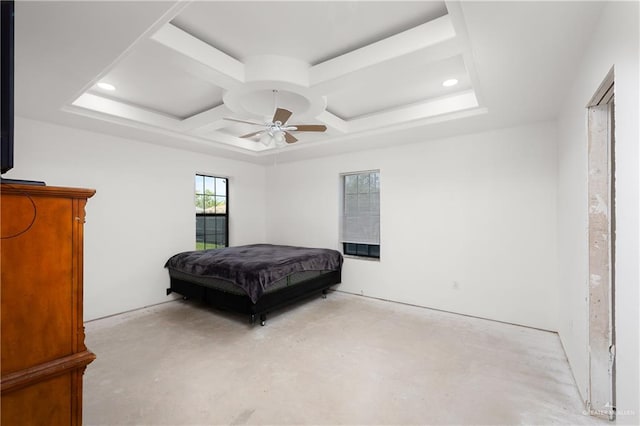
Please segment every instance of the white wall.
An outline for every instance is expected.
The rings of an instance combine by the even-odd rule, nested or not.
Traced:
[[[587,169],[587,122],[585,106],[611,68],[615,65],[616,213],[616,292],[615,299],[617,346],[617,396],[618,424],[640,424],[639,388],[640,378],[638,366],[639,291],[639,184],[639,86],[638,45],[639,6],[638,2],[608,2],[583,59],[579,74],[575,76],[570,95],[564,104],[558,123],[559,146],[558,151],[558,212],[559,300],[560,305],[559,332],[582,396],[586,399],[588,379],[588,243],[586,230],[588,226]]]
[[[236,245],[265,241],[265,221],[260,213],[265,203],[265,168],[261,166],[194,153],[16,117],[15,144],[15,168],[3,177],[43,180],[49,185],[94,188],[97,194],[87,202],[85,231],[84,302],[86,320],[92,319],[170,300],[165,291],[169,283],[167,271],[163,268],[165,261],[174,253],[195,248],[195,225],[193,203],[194,173],[203,172],[229,177],[230,243]]]
[[[269,242],[338,248],[339,173],[373,169],[381,169],[381,257],[380,262],[346,258],[339,290],[552,330],[557,330],[556,229],[556,159],[555,126],[552,122],[534,125],[378,150],[271,166],[268,171],[269,193],[267,201],[267,238]]]

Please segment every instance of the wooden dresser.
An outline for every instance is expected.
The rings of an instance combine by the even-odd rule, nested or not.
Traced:
[[[1,254],[0,292],[1,304],[1,425],[80,425],[82,421],[82,376],[87,365],[95,359],[95,355],[86,348],[84,341],[83,310],[83,226],[87,199],[94,194],[95,190],[42,186],[2,184],[0,188],[1,230],[0,250]]]

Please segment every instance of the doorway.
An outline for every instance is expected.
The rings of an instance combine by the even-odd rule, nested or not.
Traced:
[[[615,182],[614,133],[615,115],[614,72],[612,68],[587,106],[588,110],[588,201],[589,281],[589,363],[588,408],[591,415],[610,419],[615,420],[615,329],[614,325],[615,263]]]

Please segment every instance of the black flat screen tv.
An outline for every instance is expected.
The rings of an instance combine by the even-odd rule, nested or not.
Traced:
[[[0,68],[1,75],[0,88],[0,112],[1,146],[0,156],[1,170],[1,175],[13,168],[14,140],[14,0],[0,0],[1,8],[0,35],[0,55],[1,59]]]

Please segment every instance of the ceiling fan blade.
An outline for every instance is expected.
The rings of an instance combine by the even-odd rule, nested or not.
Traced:
[[[295,127],[294,131],[309,131],[322,132],[326,131],[327,127],[324,125],[291,125],[291,127]]]
[[[258,134],[262,133],[264,131],[260,130],[262,131],[258,131],[250,133],[245,135],[239,136],[241,138],[249,138]]]
[[[293,143],[297,141],[298,141],[298,139],[288,132],[286,131],[284,131],[284,136],[287,143]]]
[[[249,121],[241,120],[230,118],[222,118],[225,120],[237,122],[248,124],[263,126],[264,126],[264,123],[258,123]]]
[[[278,120],[283,126],[292,114],[292,112],[285,109],[279,108],[277,108],[273,118],[273,123],[276,123]]]

